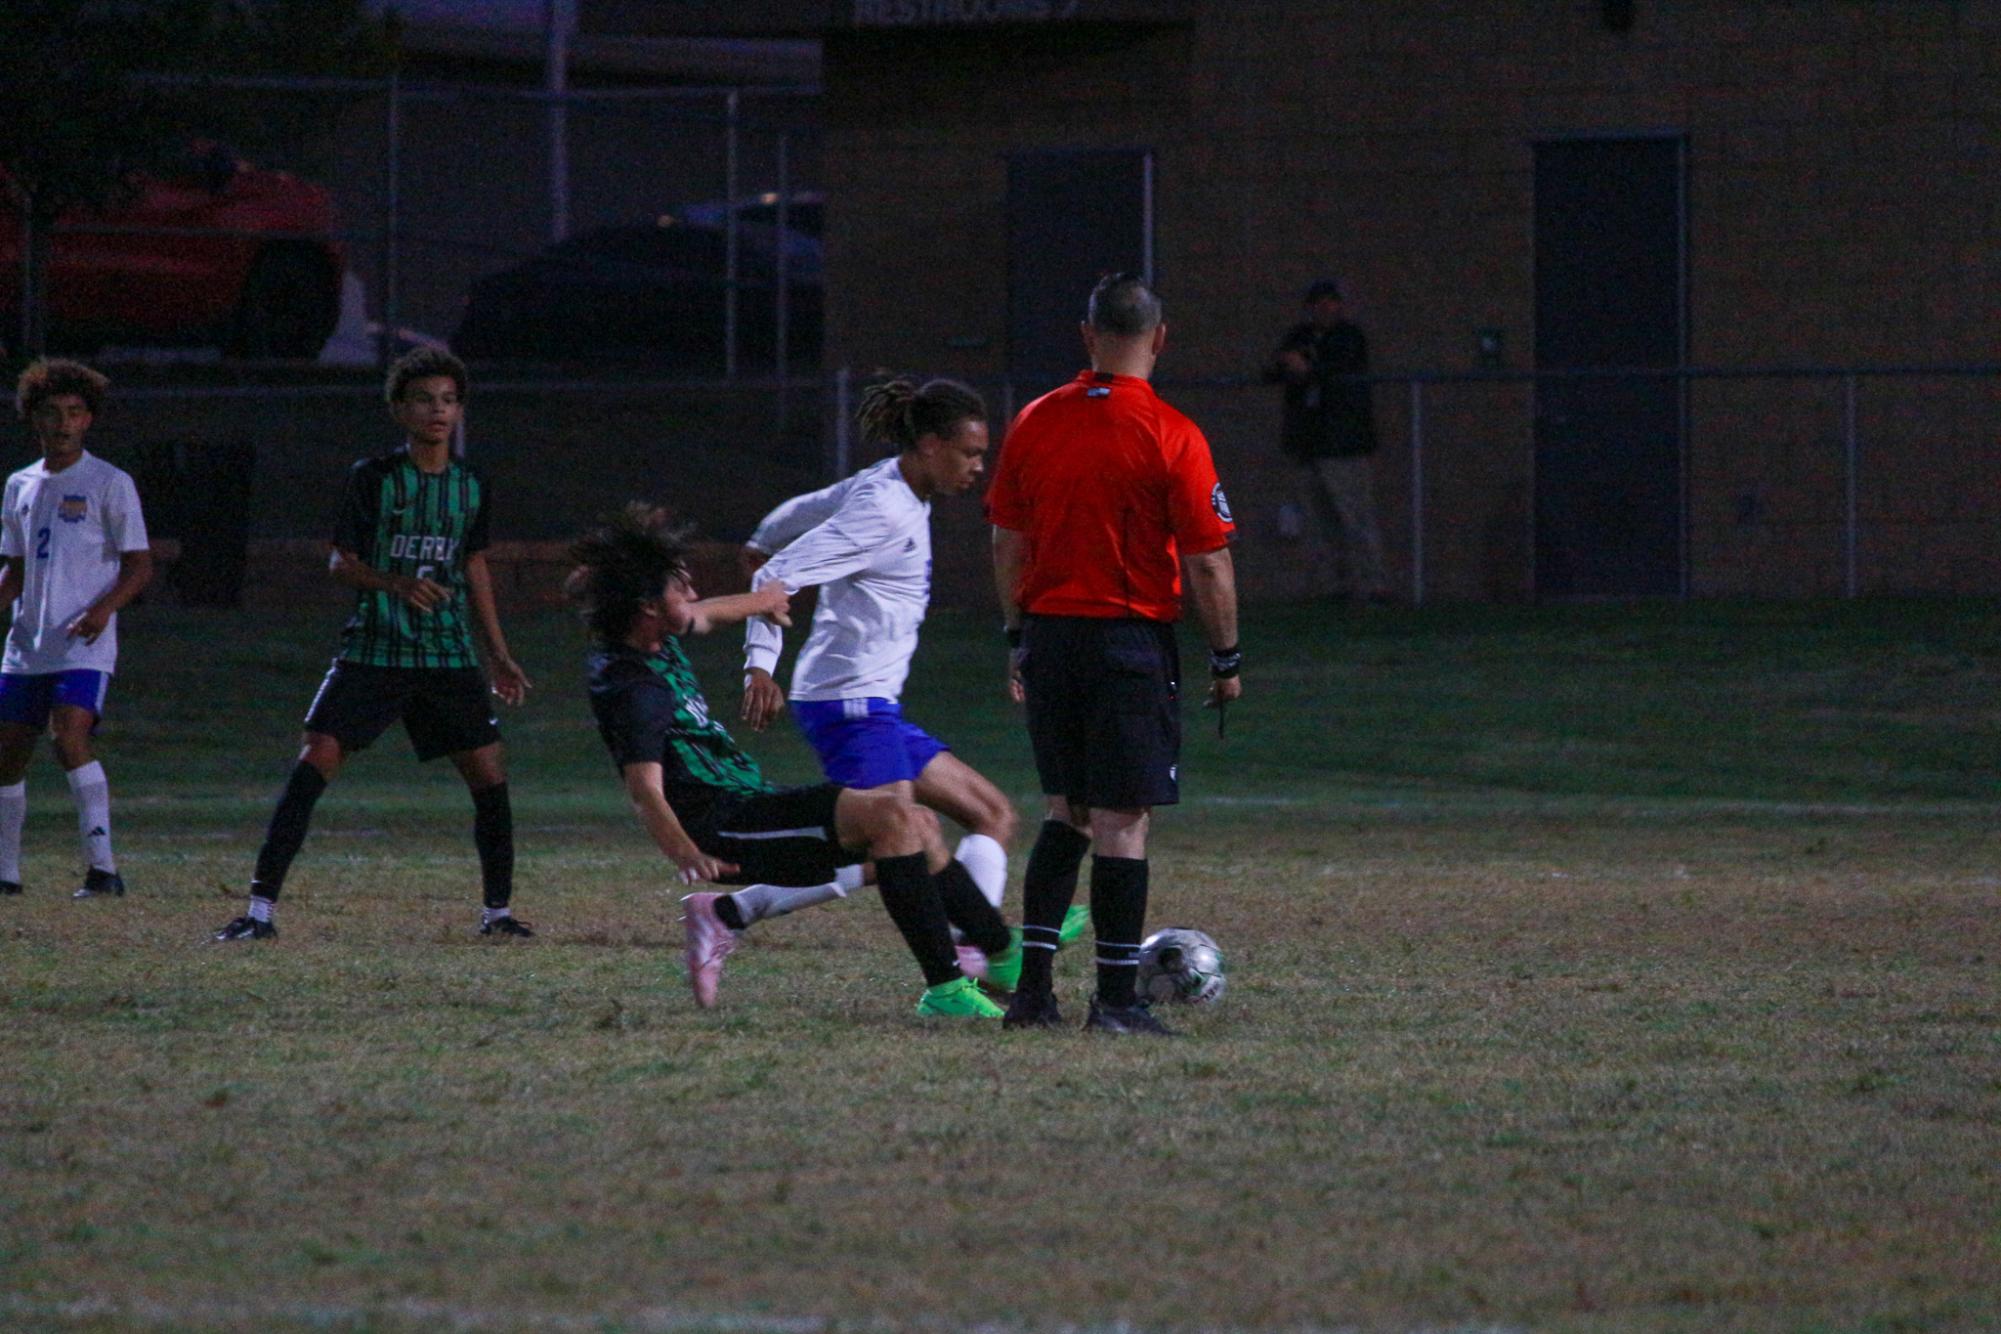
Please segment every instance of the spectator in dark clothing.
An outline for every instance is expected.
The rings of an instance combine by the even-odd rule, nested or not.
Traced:
[[[1372,456],[1377,446],[1371,386],[1353,377],[1369,372],[1368,340],[1360,328],[1343,317],[1342,291],[1336,281],[1323,279],[1310,285],[1304,297],[1304,319],[1287,331],[1264,375],[1266,382],[1284,385],[1283,451],[1298,467],[1307,506],[1317,517],[1332,561],[1331,584],[1336,595],[1359,602],[1379,601],[1388,596],[1374,506]]]

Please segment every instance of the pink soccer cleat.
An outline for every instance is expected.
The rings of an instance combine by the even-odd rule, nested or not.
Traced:
[[[720,896],[712,891],[686,895],[682,900],[685,935],[685,955],[691,987],[698,1006],[707,1009],[716,1006],[720,979],[725,959],[737,946],[736,934],[722,922],[716,913],[714,903]]]

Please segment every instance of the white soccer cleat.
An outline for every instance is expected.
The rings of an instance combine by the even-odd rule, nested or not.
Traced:
[[[685,959],[695,1000],[700,1008],[715,1008],[724,961],[737,946],[736,934],[722,922],[716,913],[714,903],[721,896],[713,892],[701,892],[685,896],[682,900],[685,935]]]

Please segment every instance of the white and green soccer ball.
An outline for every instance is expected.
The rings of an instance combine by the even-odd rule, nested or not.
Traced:
[[[1175,927],[1153,933],[1141,943],[1137,984],[1141,996],[1154,1003],[1212,1003],[1221,998],[1227,985],[1226,964],[1220,948],[1210,936],[1199,930]]]

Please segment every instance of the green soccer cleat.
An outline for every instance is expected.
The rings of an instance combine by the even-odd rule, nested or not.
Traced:
[[[950,982],[928,988],[915,1008],[919,1017],[998,1019],[1006,1012],[981,993],[971,979],[960,977]]]
[[[1022,968],[1023,952],[1021,943],[1022,934],[1019,928],[1010,928],[1010,944],[1007,950],[986,958],[987,971],[983,980],[992,988],[1011,993],[1018,984]]]
[[[1059,930],[1059,941],[1061,945],[1068,945],[1083,937],[1090,925],[1090,911],[1087,905],[1075,904],[1067,910]]]

